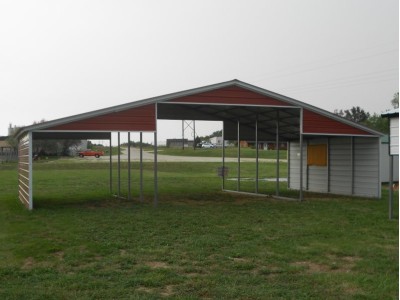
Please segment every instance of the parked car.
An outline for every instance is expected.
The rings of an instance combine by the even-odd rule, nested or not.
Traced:
[[[215,145],[211,143],[207,142],[203,142],[201,147],[204,148],[215,148]]]
[[[95,156],[96,158],[100,158],[99,157],[104,155],[104,152],[103,151],[99,151],[88,149],[83,151],[78,152],[78,156],[82,158],[85,156]]]

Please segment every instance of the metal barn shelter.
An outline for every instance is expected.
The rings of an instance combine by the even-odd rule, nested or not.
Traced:
[[[111,139],[111,132],[154,132],[154,145],[157,149],[157,120],[206,120],[223,122],[223,140],[235,140],[265,141],[288,142],[288,188],[299,190],[299,200],[303,199],[303,190],[319,192],[372,197],[381,197],[381,188],[379,166],[380,133],[342,118],[329,112],[296,100],[237,80],[225,82],[120,105],[38,124],[22,128],[17,135],[19,140],[19,200],[31,210],[33,207],[32,141],[36,139]],[[158,202],[157,157],[157,151],[154,151],[154,203]],[[259,175],[258,170],[259,162],[257,149],[256,160],[255,189],[253,194],[258,194]],[[276,196],[279,196],[279,168],[277,168],[276,189]],[[240,182],[240,154],[238,156],[238,182]],[[225,161],[224,146],[221,164],[224,168]],[[224,175],[222,175],[222,189],[224,189]],[[236,192],[241,192],[239,183]],[[279,154],[276,165],[279,166]]]

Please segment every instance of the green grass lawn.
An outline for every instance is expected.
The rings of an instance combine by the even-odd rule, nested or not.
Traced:
[[[159,175],[160,199],[157,209],[152,206],[152,163],[145,163],[145,202],[137,201],[138,177],[138,165],[134,164],[132,177],[135,199],[131,201],[112,198],[109,193],[107,164],[90,162],[77,164],[56,162],[34,164],[35,210],[28,212],[17,200],[17,173],[15,164],[0,164],[0,299],[259,299],[396,299],[398,295],[398,201],[395,205],[395,220],[389,221],[387,217],[387,188],[381,200],[308,194],[304,202],[274,200],[270,198],[243,196],[220,192],[221,183],[215,172],[218,163],[161,163]],[[268,164],[263,171],[266,177],[274,175],[274,167]],[[244,172],[252,173],[252,165],[243,165]],[[126,167],[124,163],[121,178],[126,179]],[[121,186],[122,193],[126,193],[126,181]],[[265,186],[266,193],[273,188]]]

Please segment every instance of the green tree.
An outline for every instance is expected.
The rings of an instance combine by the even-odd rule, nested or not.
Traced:
[[[374,113],[373,115],[368,118],[365,122],[365,125],[372,129],[376,130],[385,134],[389,134],[389,120],[386,118],[382,118],[380,114]]]
[[[194,146],[193,144],[194,149],[198,147],[196,146],[201,143],[201,138],[199,136],[196,136],[195,140],[194,138]]]
[[[359,123],[377,131],[381,132],[385,134],[389,133],[389,123],[387,118],[382,118],[379,114],[375,113],[372,115],[361,108],[357,106],[347,110],[335,110],[334,113],[340,116],[355,122]]]
[[[340,116],[357,123],[364,123],[370,116],[370,114],[369,113],[364,111],[365,110],[359,107],[360,106],[354,107],[354,105],[351,109],[343,110],[335,110],[334,113]]]
[[[391,103],[393,107],[394,108],[399,108],[399,92],[395,93],[393,96],[393,100],[392,98]]]
[[[13,136],[8,136],[6,139],[7,142],[15,151],[18,147],[18,140]]]

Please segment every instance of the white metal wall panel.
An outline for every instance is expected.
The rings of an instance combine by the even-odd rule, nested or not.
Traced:
[[[389,144],[387,143],[381,143],[380,156],[380,174],[381,182],[389,182],[390,165]],[[393,159],[394,159],[393,172],[393,181],[399,181],[399,156],[394,156]]]
[[[299,142],[289,142],[289,157],[290,161],[288,170],[289,174],[288,175],[289,179],[290,189],[300,189],[300,146]],[[305,189],[307,185],[306,178],[306,167],[307,149],[305,143],[303,145],[303,188]]]
[[[330,139],[329,159],[330,163],[330,193],[352,195],[352,146],[350,137],[336,137]]]
[[[380,197],[379,155],[380,139],[378,138],[370,138],[356,137],[354,140],[354,194],[357,195],[372,197]]]
[[[380,141],[378,137],[354,137],[354,144],[351,137],[331,137],[329,141],[328,158],[329,167],[307,166],[307,147],[306,142],[304,145],[303,176],[303,188],[313,192],[328,192],[336,194],[364,196],[369,197],[380,197],[381,193],[380,182],[380,172],[379,153]],[[289,149],[289,180],[290,184],[289,189],[300,189],[300,148],[298,142],[290,142]],[[317,139],[308,141],[311,144],[328,143],[328,139]]]
[[[390,154],[393,155],[399,155],[399,119],[398,117],[396,118],[391,118],[390,121]]]
[[[308,174],[307,178],[308,188],[309,191],[318,192],[328,192],[328,166],[309,166],[307,168],[307,156],[306,156],[304,165],[308,170]],[[316,144],[328,144],[328,140],[326,139],[314,139],[309,141],[309,145]]]

